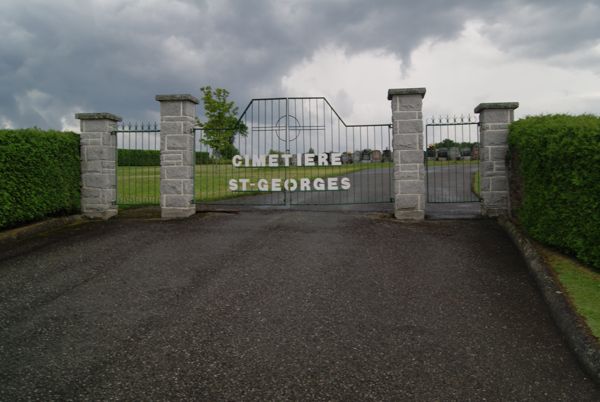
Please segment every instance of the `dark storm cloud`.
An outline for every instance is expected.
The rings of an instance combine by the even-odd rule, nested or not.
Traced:
[[[340,46],[350,53],[376,48],[392,52],[408,63],[411,51],[425,40],[450,40],[460,32],[465,21],[478,18],[490,25],[486,34],[505,51],[513,52],[519,57],[550,57],[593,44],[600,37],[597,26],[598,8],[588,2],[548,2],[466,1],[454,3],[438,1],[257,1],[99,1],[4,2],[0,6],[0,89],[0,126],[6,118],[16,126],[61,127],[61,119],[72,120],[73,111],[108,111],[133,119],[150,119],[158,109],[153,95],[160,93],[190,92],[198,95],[200,85],[228,87],[241,107],[253,96],[283,95],[280,89],[281,77],[294,65],[311,57],[316,50],[328,45]]]

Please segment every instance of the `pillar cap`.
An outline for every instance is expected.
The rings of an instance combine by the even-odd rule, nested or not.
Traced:
[[[421,87],[419,88],[403,88],[389,89],[388,92],[388,100],[392,100],[393,95],[421,95],[423,98],[426,92],[426,88],[425,87]]]
[[[161,101],[188,101],[198,105],[199,101],[199,100],[195,97],[190,94],[160,94],[155,96],[155,100],[160,102]]]
[[[113,114],[111,113],[101,112],[99,113],[77,113],[75,114],[75,118],[81,120],[109,120],[117,122],[123,121],[121,117]]]
[[[494,102],[492,103],[481,103],[477,106],[475,107],[474,111],[475,113],[479,113],[483,111],[483,110],[492,109],[509,109],[513,110],[519,107],[519,103],[517,102]]]

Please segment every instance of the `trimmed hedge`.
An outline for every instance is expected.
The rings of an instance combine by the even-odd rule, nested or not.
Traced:
[[[118,166],[160,166],[160,151],[156,150],[147,150],[125,149],[118,149]]]
[[[68,132],[48,131],[32,128],[13,130],[0,130],[0,228],[7,228],[51,216],[76,213],[80,211],[80,174],[79,135]]]
[[[589,115],[573,116],[565,115],[530,116],[511,124],[509,136],[510,156],[512,161],[511,190],[511,199],[514,214],[529,234],[539,241],[557,248],[600,270],[600,117]]]
[[[160,166],[160,151],[156,150],[145,150],[123,149],[118,149],[118,166]],[[212,163],[208,152],[196,152],[196,165]]]

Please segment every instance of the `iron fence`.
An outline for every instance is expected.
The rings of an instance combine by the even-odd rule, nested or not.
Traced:
[[[116,171],[117,179],[117,204],[121,206],[134,205],[154,205],[160,203],[160,131],[158,123],[125,123],[118,125],[116,132],[117,140],[117,167]]]
[[[426,120],[425,151],[426,173],[427,202],[436,203],[479,202],[479,124],[475,116],[468,115],[459,117],[455,116],[436,117]]]

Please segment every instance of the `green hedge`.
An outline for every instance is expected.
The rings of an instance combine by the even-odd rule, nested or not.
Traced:
[[[0,130],[0,228],[7,228],[49,216],[74,213],[80,211],[80,176],[79,135],[67,132],[45,131],[34,129]]]
[[[589,115],[575,116],[563,115],[531,116],[511,124],[509,138],[510,152],[514,167],[511,179],[511,200],[516,217],[533,238],[571,254],[600,271],[600,117]]]
[[[160,166],[160,151],[156,150],[144,150],[118,149],[118,166]],[[196,164],[207,164],[212,162],[208,152],[196,152]]]
[[[124,149],[118,149],[118,166],[160,166],[160,151],[156,150],[146,150]]]

